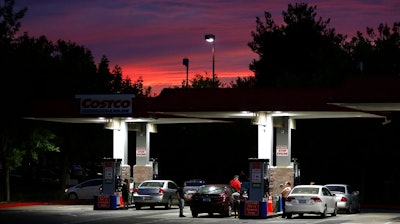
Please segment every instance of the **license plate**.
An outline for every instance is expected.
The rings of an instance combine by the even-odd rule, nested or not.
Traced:
[[[203,198],[203,202],[211,202],[211,198]]]
[[[306,200],[299,200],[299,203],[306,203]]]

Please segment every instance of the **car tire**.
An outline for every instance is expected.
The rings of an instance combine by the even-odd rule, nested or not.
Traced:
[[[346,211],[347,214],[351,214],[354,213],[353,206],[354,205],[350,204],[348,209]]]
[[[331,215],[332,216],[336,216],[337,214],[337,206],[336,204],[333,212]]]
[[[324,209],[324,210],[321,214],[321,218],[325,218],[327,215],[327,207],[325,204]]]
[[[167,204],[165,204],[165,209],[171,209],[172,207],[172,200],[173,199],[169,198]]]
[[[73,200],[77,200],[78,198],[77,194],[75,193],[71,193],[68,195],[68,199]]]

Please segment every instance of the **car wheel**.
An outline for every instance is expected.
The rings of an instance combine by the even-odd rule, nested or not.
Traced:
[[[336,216],[337,214],[337,206],[336,204],[333,212],[331,215],[332,216]]]
[[[347,214],[351,214],[354,213],[353,206],[354,205],[350,204],[348,209],[346,211]]]
[[[172,200],[173,199],[169,198],[167,204],[165,204],[165,209],[170,209],[172,206]]]
[[[78,197],[76,193],[70,193],[68,196],[68,197],[70,200],[74,200],[78,199]]]
[[[324,218],[327,216],[327,206],[325,205],[323,213],[321,213],[321,217]]]
[[[198,218],[198,213],[194,212],[192,212],[192,217],[196,218],[197,216]]]
[[[143,207],[141,205],[136,203],[135,206],[136,210],[139,210]]]

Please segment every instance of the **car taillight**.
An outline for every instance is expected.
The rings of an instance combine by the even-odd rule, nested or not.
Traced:
[[[341,200],[341,202],[347,202],[347,198],[346,197],[342,197]]]
[[[159,190],[159,194],[164,194],[165,191],[161,188]]]
[[[316,202],[322,202],[322,200],[318,197],[314,197],[310,198],[310,199]]]
[[[133,193],[138,194],[138,189],[136,187],[133,191]]]
[[[284,200],[288,202],[289,202],[295,199],[294,197],[288,197]]]

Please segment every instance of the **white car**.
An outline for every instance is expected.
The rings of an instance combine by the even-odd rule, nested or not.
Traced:
[[[96,195],[100,193],[100,188],[102,184],[103,180],[102,178],[98,178],[96,179],[92,179],[84,181],[81,183],[66,189],[65,190],[65,195],[66,195],[68,199],[94,199],[94,195]]]
[[[285,204],[285,211],[287,214],[287,218],[292,218],[292,214],[297,214],[302,217],[305,214],[319,214],[322,218],[327,216],[327,214],[331,214],[332,216],[336,216],[337,212],[337,204],[335,195],[331,193],[327,187],[320,185],[296,185],[291,191],[286,199]]]
[[[356,213],[360,212],[360,196],[359,191],[354,190],[352,186],[347,184],[328,184],[326,185],[325,185],[330,191],[336,195],[337,207],[338,205],[338,210],[343,210],[347,212],[345,213]]]

